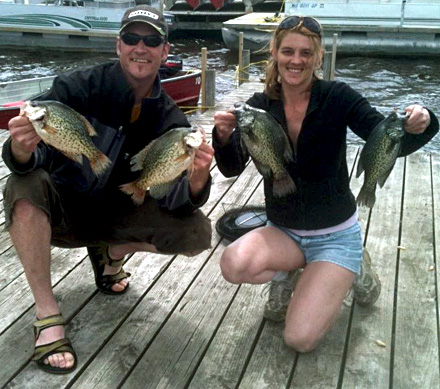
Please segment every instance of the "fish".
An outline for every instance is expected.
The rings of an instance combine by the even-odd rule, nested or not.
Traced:
[[[261,109],[255,108],[243,102],[237,102],[230,111],[236,115],[237,119],[237,129],[240,134],[242,145],[249,153],[258,171],[265,179],[272,180],[273,195],[276,197],[282,197],[287,195],[296,193],[296,186],[286,167],[288,163],[294,160],[293,153],[287,134],[279,123],[267,112]]]
[[[402,139],[405,133],[403,125],[408,116],[408,113],[401,114],[394,111],[376,125],[370,134],[362,150],[357,167],[356,177],[359,177],[364,171],[364,183],[356,199],[358,205],[364,205],[370,208],[374,206],[376,199],[375,191],[378,184],[383,187],[393,168],[402,146]]]
[[[191,174],[193,166],[195,151],[204,142],[204,132],[201,128],[179,127],[171,130],[165,133],[151,142],[130,159],[131,169],[133,172],[140,171],[140,175],[135,181],[121,185],[120,190],[126,194],[130,195],[134,204],[139,205],[144,202],[147,191],[152,198],[159,199],[165,197],[172,189],[177,179],[183,172],[187,171]]]
[[[71,108],[60,102],[48,100],[46,101],[26,101],[22,109],[22,114],[28,117],[36,132],[46,144],[52,146],[63,154],[68,158],[82,165],[83,165],[83,156],[88,159],[92,170],[96,176],[102,175],[111,165],[111,160],[95,146],[91,139],[92,136],[98,136],[96,131],[86,118]]]

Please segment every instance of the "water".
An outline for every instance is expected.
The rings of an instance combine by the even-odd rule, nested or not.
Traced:
[[[440,116],[440,60],[432,58],[390,58],[338,57],[336,63],[336,78],[346,82],[369,100],[372,105],[385,114],[396,108],[401,109],[413,103],[424,105]],[[2,50],[0,57],[0,82],[52,75],[80,67],[101,63],[110,59],[115,59],[117,55],[82,53],[28,52],[13,50]],[[178,54],[183,58],[185,69],[195,69],[200,67],[200,53],[202,47],[206,47],[208,51],[208,69],[216,69],[216,96],[217,102],[235,87],[236,83],[235,77],[238,60],[238,55],[225,47],[221,39],[178,38],[172,42],[171,54]],[[251,77],[257,77],[263,74],[263,64],[261,63],[266,57],[251,57],[252,64],[249,70]],[[423,150],[440,153],[440,136],[437,135]],[[352,144],[361,144],[362,140],[350,133],[348,142]]]

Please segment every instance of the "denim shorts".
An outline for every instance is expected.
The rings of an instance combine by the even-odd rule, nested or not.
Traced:
[[[314,262],[330,262],[345,268],[359,275],[363,254],[363,243],[360,226],[358,222],[349,228],[336,232],[322,235],[302,237],[291,232],[289,229],[281,227],[273,223],[269,222],[267,224],[281,230],[291,237],[297,244],[303,253],[307,264]]]

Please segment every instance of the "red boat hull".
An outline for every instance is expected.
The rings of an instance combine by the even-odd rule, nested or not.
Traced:
[[[196,107],[198,102],[201,86],[201,71],[182,71],[173,77],[163,80],[162,83],[163,88],[171,98],[175,101],[178,106],[183,108]],[[7,104],[0,105],[0,129],[8,129],[8,123],[10,119],[18,115],[20,107],[23,103],[23,101],[18,101]]]
[[[201,4],[201,1],[203,0],[186,0],[187,3],[193,10],[198,8]]]
[[[203,5],[211,3],[215,10],[222,8],[233,1],[234,0],[186,0],[186,3],[194,10]]]
[[[196,107],[199,99],[201,84],[201,71],[194,71],[186,74],[183,72],[179,73],[176,77],[169,78],[162,81],[162,87],[167,93],[176,103],[180,107]]]
[[[215,10],[221,9],[222,8],[233,1],[234,0],[210,0],[211,3]]]

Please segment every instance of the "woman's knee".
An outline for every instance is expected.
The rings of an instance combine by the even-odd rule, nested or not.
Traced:
[[[289,330],[286,328],[283,335],[284,341],[287,346],[291,348],[300,353],[307,353],[312,351],[316,348],[320,341],[321,337],[309,331],[293,330]]]
[[[246,281],[246,275],[249,269],[249,262],[245,255],[238,250],[235,246],[229,245],[231,246],[226,247],[222,255],[220,262],[220,266],[223,277],[230,283],[239,284]]]

